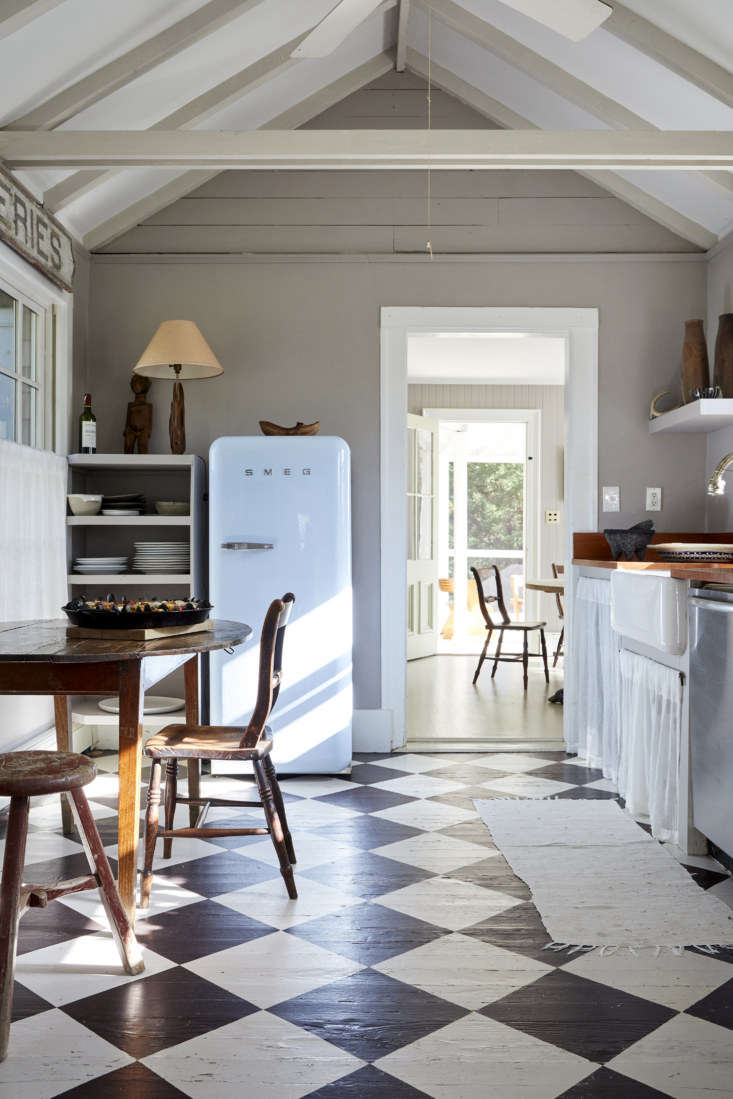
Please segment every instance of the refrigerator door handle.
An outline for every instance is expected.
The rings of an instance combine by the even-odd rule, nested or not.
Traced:
[[[269,550],[274,548],[274,543],[239,541],[233,541],[221,543],[221,548],[227,550],[239,551],[256,550]]]

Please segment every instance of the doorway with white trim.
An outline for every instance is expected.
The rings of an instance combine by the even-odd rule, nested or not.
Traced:
[[[569,561],[569,531],[596,526],[596,310],[481,308],[382,309],[382,446],[383,706],[392,701],[393,747],[472,751],[496,745],[552,750],[562,743],[563,708],[548,705],[548,698],[563,684],[562,657],[551,667],[562,620],[554,594],[525,588]],[[486,635],[470,568],[497,564],[509,619],[502,655],[520,655],[519,667],[501,662],[492,680],[493,659],[485,664],[475,686],[471,678]],[[539,658],[529,661],[528,691],[522,690],[522,627],[535,621],[546,623],[551,683],[545,682],[538,632],[526,634]],[[395,637],[398,575],[406,583],[400,596],[410,636]],[[391,534],[401,525],[404,536],[399,567]],[[402,485],[402,524],[397,523],[396,485]],[[384,657],[397,658],[399,645],[403,654],[400,668]],[[401,404],[404,418],[398,432],[397,410]],[[549,403],[537,399],[540,393],[553,395]],[[413,354],[422,345],[430,354]]]

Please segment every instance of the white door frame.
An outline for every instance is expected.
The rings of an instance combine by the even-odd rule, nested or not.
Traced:
[[[525,454],[532,462],[525,462],[524,522],[525,577],[539,577],[540,545],[540,516],[542,495],[541,476],[541,409],[482,409],[436,408],[430,407],[422,410],[424,416],[439,422],[462,422],[485,423],[490,422],[523,423],[526,428]],[[536,592],[525,592],[525,618],[538,618]],[[459,591],[459,575],[454,571],[455,588],[454,607],[466,604],[465,594]]]
[[[575,530],[596,530],[598,517],[597,450],[598,358],[598,308],[539,307],[381,307],[380,434],[381,539],[381,707],[391,714],[391,748],[403,747],[406,739],[406,510],[405,506],[406,484],[407,354],[409,335],[438,332],[511,331],[563,337],[566,345],[566,433],[565,466],[566,561],[572,561],[572,535]],[[569,588],[565,602],[566,638],[572,627],[572,592]],[[569,706],[565,705],[564,718],[569,721]]]

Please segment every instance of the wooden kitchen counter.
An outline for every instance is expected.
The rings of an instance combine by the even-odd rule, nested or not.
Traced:
[[[706,542],[733,543],[733,532],[702,533],[698,532],[674,533],[657,532],[648,547],[643,561],[614,560],[611,556],[610,549],[602,532],[576,532],[573,537],[573,564],[578,566],[635,571],[663,570],[674,578],[688,580],[692,582],[709,582],[733,584],[733,563],[665,562],[654,551],[654,543],[679,542]]]

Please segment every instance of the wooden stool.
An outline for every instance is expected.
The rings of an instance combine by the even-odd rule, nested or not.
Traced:
[[[6,1058],[12,1010],[12,999],[18,925],[20,917],[27,908],[44,907],[51,901],[70,893],[98,888],[124,969],[130,976],[142,972],[144,965],[137,942],[121,902],[99,834],[82,787],[95,779],[95,765],[83,755],[45,751],[22,751],[0,755],[0,796],[11,797],[0,893],[0,1061]],[[91,873],[87,876],[51,884],[22,884],[30,798],[53,793],[67,793],[79,836],[89,862]]]

